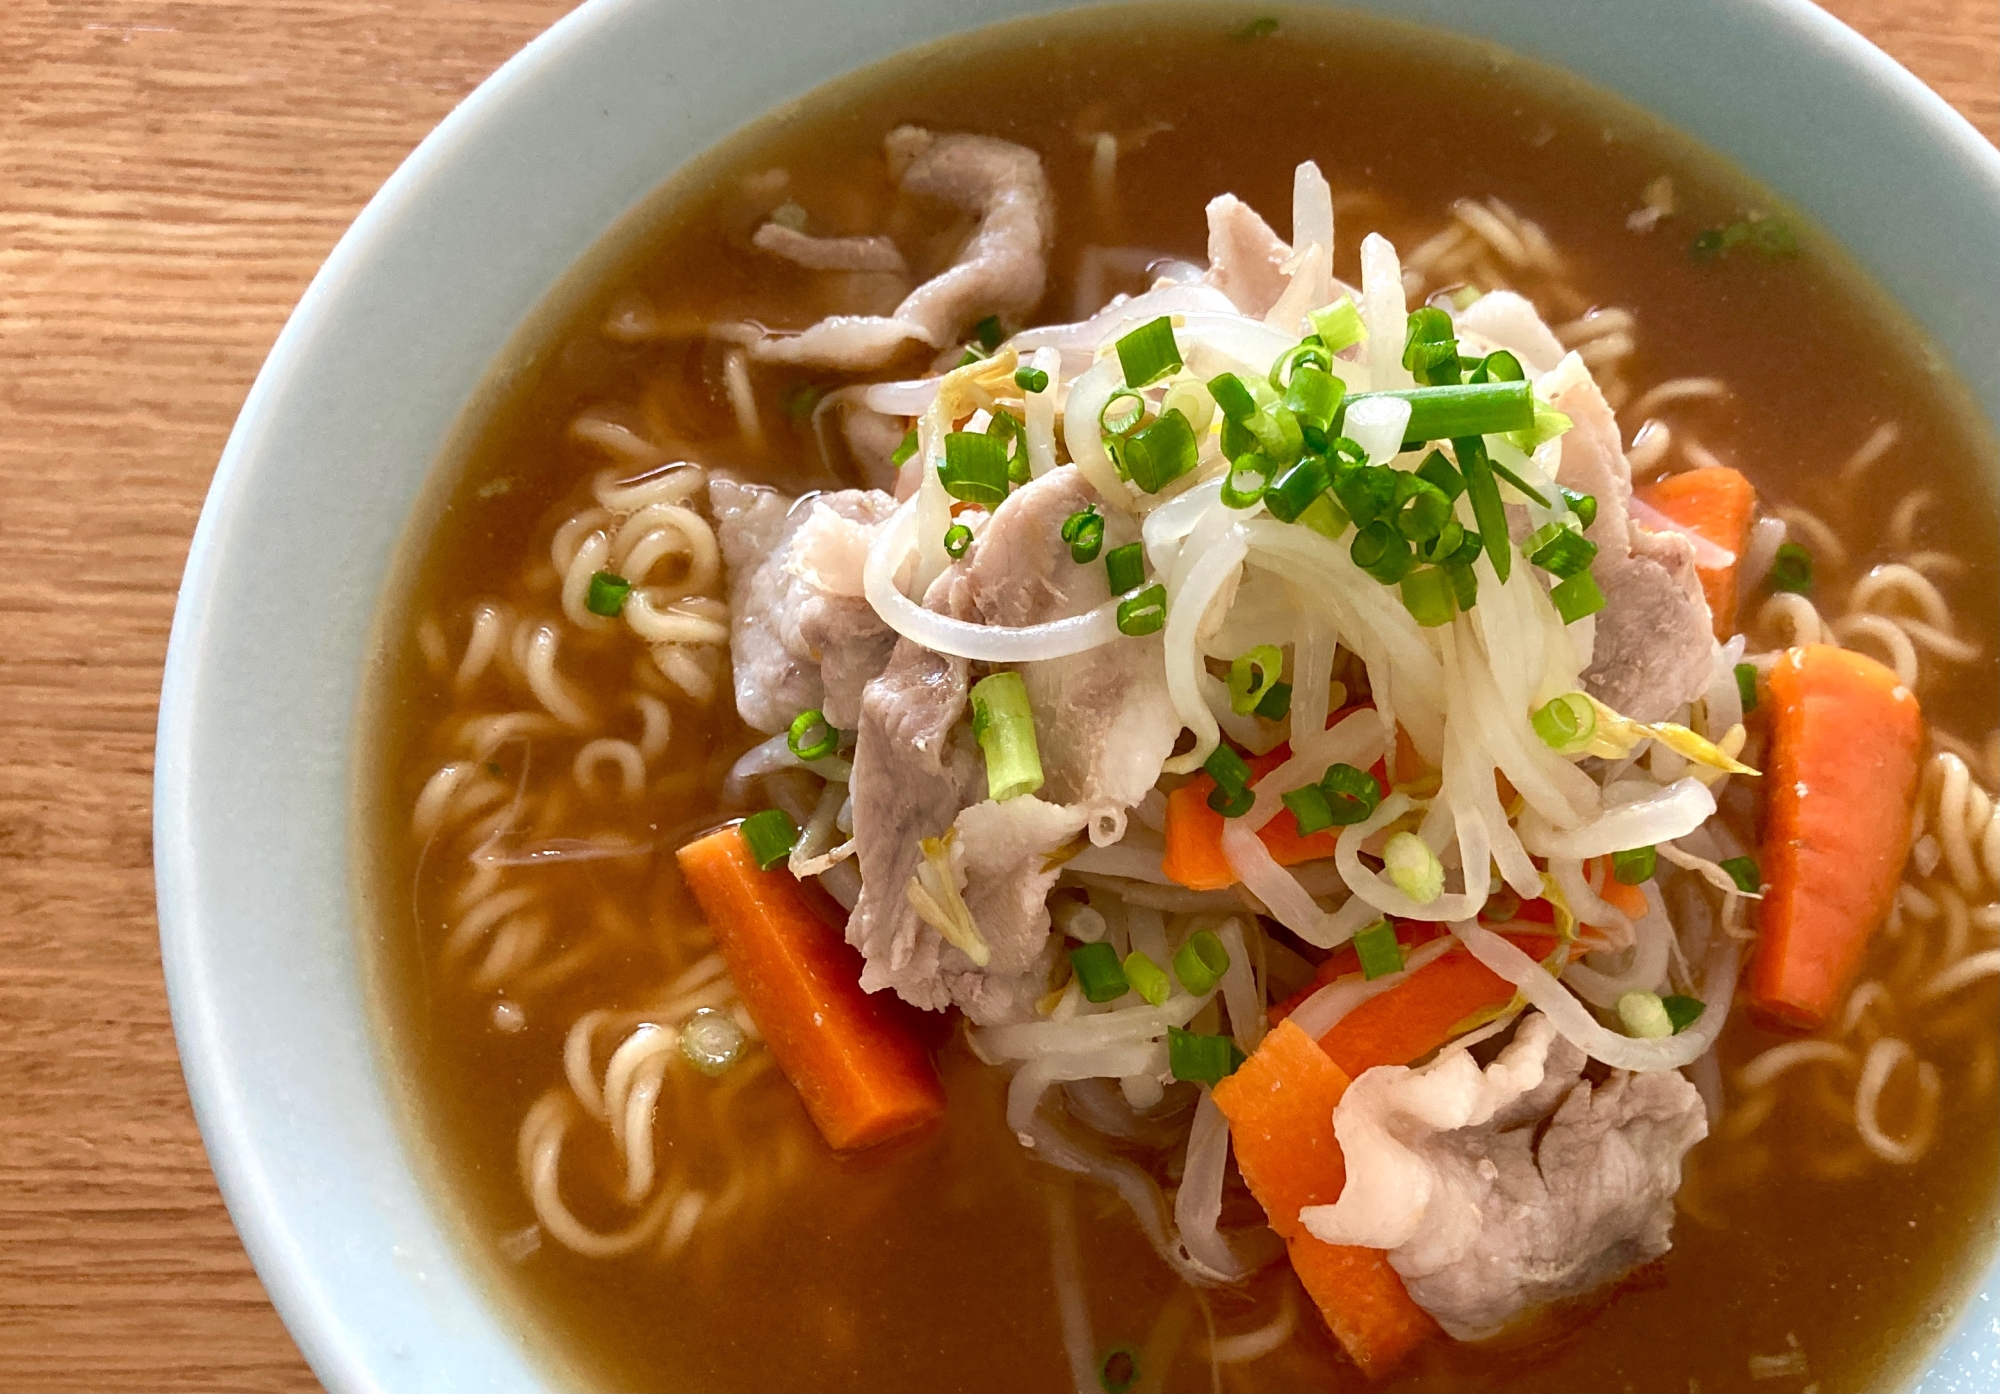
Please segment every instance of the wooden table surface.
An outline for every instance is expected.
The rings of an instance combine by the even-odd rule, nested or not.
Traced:
[[[314,1382],[263,1294],[221,1204],[187,1103],[171,1033],[156,945],[149,820],[154,714],[175,589],[209,476],[243,396],[296,298],[348,222],[417,141],[492,69],[572,5],[569,0],[7,0],[0,36],[0,789],[0,1389],[290,1389]],[[1923,76],[1993,138],[2000,137],[2000,5],[1993,0],[1830,0],[1830,7]]]

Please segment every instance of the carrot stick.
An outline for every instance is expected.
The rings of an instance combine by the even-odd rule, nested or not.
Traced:
[[[1842,1001],[1870,938],[1890,909],[1909,845],[1923,724],[1918,702],[1892,671],[1869,657],[1829,645],[1789,649],[1770,670],[1772,758],[1764,785],[1770,791],[1760,869],[1765,885],[1760,917],[1761,936],[1751,974],[1751,1003],[1769,1018],[1803,1029],[1818,1028]]]
[[[1297,1219],[1301,1207],[1337,1201],[1345,1180],[1344,1165],[1332,1125],[1333,1112],[1350,1079],[1299,1027],[1287,1021],[1274,1030],[1238,1070],[1215,1086],[1213,1099],[1228,1119],[1239,1170],[1278,1234],[1285,1239],[1294,1269],[1342,1346],[1369,1377],[1381,1377],[1412,1348],[1438,1330],[1430,1317],[1410,1299],[1399,1277],[1380,1250],[1328,1244],[1313,1237]]]
[[[794,1086],[826,1141],[837,1150],[871,1146],[941,1118],[946,1098],[927,1052],[894,1001],[864,992],[858,984],[863,961],[834,925],[840,912],[817,887],[807,888],[785,870],[760,871],[734,824],[681,848],[677,856],[681,871],[710,924],[737,989],[781,1069]]]
[[[1448,1042],[1474,1015],[1508,1004],[1516,990],[1473,958],[1463,946],[1455,946],[1396,986],[1356,1006],[1319,1040],[1321,1046],[1351,1079],[1378,1065],[1405,1065]],[[1503,936],[1533,958],[1542,959],[1552,953],[1558,941],[1554,935],[1512,934]]]
[[[1714,545],[1741,557],[1747,547],[1756,498],[1754,489],[1743,475],[1728,467],[1711,466],[1673,474],[1637,491],[1645,502]],[[1740,566],[1696,567],[1710,609],[1716,638],[1726,640],[1734,631]]]
[[[1216,786],[1209,775],[1199,774],[1169,793],[1162,869],[1169,878],[1195,890],[1225,889],[1238,879],[1221,847],[1225,819],[1207,806],[1207,798]],[[1324,829],[1309,835],[1299,833],[1296,817],[1289,808],[1281,808],[1256,834],[1281,867],[1334,856],[1339,828]],[[1290,758],[1290,746],[1282,744],[1266,754],[1248,758],[1252,787],[1267,773]],[[1387,781],[1382,761],[1372,771],[1386,795]],[[1342,710],[1330,722],[1347,714]]]
[[[1644,918],[1650,907],[1643,892],[1638,886],[1627,885],[1616,880],[1615,875],[1606,874],[1602,887],[1598,888],[1599,897],[1633,920]]]

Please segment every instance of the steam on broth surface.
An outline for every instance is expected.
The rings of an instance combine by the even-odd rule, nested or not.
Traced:
[[[877,483],[859,457],[897,444],[842,429],[858,383],[950,371],[961,355],[918,347],[860,374],[760,361],[756,330],[800,331],[831,314],[879,316],[959,255],[977,217],[898,190],[893,130],[981,134],[1036,152],[1054,221],[1040,300],[998,325],[981,409],[1035,410],[1011,373],[1047,362],[1068,394],[1091,356],[1011,357],[1015,330],[1071,322],[1206,264],[1204,204],[1232,192],[1285,235],[1303,160],[1332,186],[1333,278],[1361,288],[1365,233],[1398,248],[1408,307],[1438,306],[1475,357],[1470,291],[1518,291],[1604,395],[1639,483],[1730,466],[1812,563],[1805,593],[1771,587],[1775,523],[1745,533],[1733,657],[1763,670],[1760,706],[1732,741],[1712,691],[1675,714],[1754,767],[1768,768],[1782,651],[1822,641],[1872,655],[1923,707],[1910,858],[1886,917],[1822,1025],[1783,1031],[1739,1000],[1715,1048],[1685,1072],[1716,1107],[1679,1168],[1668,1251],[1477,1343],[1426,1339],[1376,1382],[1403,1389],[1842,1388],[1889,1383],[1926,1349],[1991,1245],[1996,1145],[1997,685],[1991,449],[1928,354],[1807,226],[1644,119],[1518,60],[1346,18],[1224,9],[1096,12],[991,31],[844,80],[736,138],[671,187],[643,232],[542,330],[481,419],[389,620],[369,807],[388,1032],[443,1189],[550,1361],[589,1382],[635,1387],[1094,1387],[1373,1388],[1331,1333],[1231,1164],[1205,1252],[1251,1271],[1235,1282],[1203,1282],[1200,1240],[1168,1262],[1157,1233],[1213,1156],[1188,1139],[1223,1116],[1188,1084],[1059,1083],[1042,1105],[1163,1192],[1152,1238],[1117,1189],[1041,1162],[1008,1119],[1011,1060],[983,1063],[958,1013],[893,1022],[935,1053],[948,1107],[931,1127],[866,1150],[831,1151],[764,1041],[671,854],[726,821],[776,806],[807,827],[804,855],[839,844],[850,742],[809,772],[798,765],[737,715],[730,658],[733,580],[709,483],[717,472],[794,495]],[[1166,969],[1197,932],[1216,934],[1272,1004],[1315,986],[1318,949],[1237,894],[1127,878],[1087,845],[1056,881],[1055,963],[1028,1023],[1087,1017],[1066,951],[1106,937]],[[1656,857],[1657,922],[1725,949],[1760,917],[1713,865],[1758,845],[1757,780],[1718,780],[1717,818]],[[752,241],[766,225],[850,242],[837,271],[799,267]],[[1691,999],[1705,980],[1702,960],[1655,971],[1638,998]],[[1194,1034],[1258,1044],[1268,1023],[1203,1005]],[[1409,920],[1392,952],[1407,974],[1455,948]],[[1349,697],[1389,698],[1346,642],[1326,673]],[[1345,893],[1330,857],[1286,872],[1329,906]],[[1381,382],[1360,345],[1327,364],[1355,395]],[[1638,971],[1602,938],[1575,984]],[[1224,731],[1252,755],[1284,730],[1249,716]],[[1118,811],[1142,849],[1170,799]],[[1671,786],[1677,755],[1657,749],[1633,772]],[[1609,1008],[1593,1018],[1650,1047],[1645,1030]],[[851,901],[853,860],[823,878]],[[1584,892],[1621,896],[1599,864]]]

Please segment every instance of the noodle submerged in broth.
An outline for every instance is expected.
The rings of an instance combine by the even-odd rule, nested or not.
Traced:
[[[381,860],[394,1043],[467,1224],[547,1327],[550,1357],[600,1383],[713,1387],[1790,1388],[1892,1379],[1942,1324],[1991,1224],[2000,924],[1993,507],[1973,468],[1990,451],[1844,267],[1732,177],[1632,119],[1484,55],[1349,21],[1124,12],[1001,31],[833,88],[716,156],[491,414],[411,588],[385,690]],[[1454,142],[1411,124],[1448,90]],[[1134,75],[1105,81],[1090,55],[1128,47]],[[1316,75],[1331,61],[1350,77],[1335,108]]]

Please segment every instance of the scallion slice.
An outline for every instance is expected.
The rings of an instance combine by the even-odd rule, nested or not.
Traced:
[[[1220,489],[1220,500],[1226,507],[1239,510],[1251,508],[1264,498],[1275,466],[1273,462],[1258,452],[1252,450],[1235,457]]]
[[[899,467],[906,463],[917,451],[919,444],[919,437],[916,429],[912,428],[907,432],[891,455],[891,462]]]
[[[1203,769],[1216,784],[1207,801],[1210,808],[1228,818],[1239,817],[1248,812],[1255,797],[1249,787],[1251,770],[1240,754],[1227,744],[1219,744],[1204,763]]]
[[[1394,471],[1396,487],[1394,499],[1395,525],[1404,537],[1413,542],[1426,542],[1439,536],[1452,517],[1452,499],[1430,482],[1414,473]]]
[[[1284,793],[1281,797],[1283,803],[1293,814],[1298,832],[1304,837],[1334,826],[1334,818],[1324,793],[1318,785],[1307,785]]]
[[[1322,492],[1298,515],[1297,523],[1319,533],[1330,541],[1337,540],[1346,530],[1351,520],[1329,492]]]
[[[1138,588],[1144,582],[1144,561],[1143,544],[1134,541],[1103,554],[1109,586],[1112,594],[1124,594]]]
[[[1342,458],[1332,471],[1332,487],[1336,498],[1357,527],[1365,527],[1393,510],[1400,472],[1386,465],[1371,465]]]
[[[1384,869],[1393,884],[1414,902],[1420,905],[1432,903],[1443,893],[1444,871],[1439,857],[1422,838],[1411,832],[1400,832],[1391,837],[1383,849]]]
[[[1127,982],[1150,1005],[1157,1007],[1165,1004],[1171,993],[1171,982],[1164,970],[1142,951],[1134,950],[1123,961],[1123,971]]]
[[[1023,678],[1015,671],[1002,671],[985,677],[970,690],[974,734],[985,756],[989,798],[1002,802],[1038,790],[1044,782],[1033,716]]]
[[[1353,943],[1364,979],[1369,981],[1405,970],[1405,959],[1402,947],[1390,922],[1384,919],[1354,933]]]
[[[586,596],[586,607],[591,613],[608,618],[618,616],[622,611],[632,588],[631,580],[608,571],[598,571],[591,576]]]
[[[1232,711],[1239,715],[1249,715],[1256,711],[1270,689],[1280,679],[1283,661],[1282,651],[1274,645],[1260,645],[1233,660],[1226,681]]]
[[[1372,774],[1346,763],[1334,763],[1322,776],[1319,787],[1326,799],[1335,825],[1350,826],[1364,821],[1373,814],[1382,796],[1381,786]]]
[[[1073,561],[1079,564],[1086,564],[1096,559],[1102,550],[1104,527],[1104,516],[1092,505],[1069,516],[1062,526],[1060,533],[1061,540],[1068,544]]]
[[[1324,463],[1319,457],[1307,455],[1300,458],[1276,473],[1263,496],[1263,502],[1274,518],[1287,523],[1296,522],[1305,509],[1329,486],[1329,480]]]
[[[1001,322],[997,315],[990,315],[974,326],[973,335],[980,347],[990,354],[1007,338]]]
[[[1735,883],[1739,890],[1747,894],[1759,894],[1762,888],[1761,871],[1754,857],[1746,855],[1722,860],[1717,864]]]
[[[1504,349],[1495,351],[1482,360],[1481,371],[1483,381],[1502,382],[1524,381],[1526,374],[1524,368],[1513,353]]]
[[[1169,1067],[1175,1078],[1183,1081],[1214,1085],[1233,1073],[1246,1058],[1229,1036],[1196,1034],[1177,1027],[1168,1027]]]
[[[1457,468],[1441,451],[1433,449],[1416,469],[1415,475],[1443,494],[1447,500],[1454,501],[1465,490],[1465,483]]]
[[[1413,570],[1403,577],[1400,583],[1400,591],[1403,604],[1421,627],[1434,628],[1450,623],[1457,611],[1452,585],[1442,569],[1432,566]]]
[[[1304,432],[1296,415],[1282,404],[1275,404],[1267,410],[1261,411],[1244,423],[1256,441],[1259,450],[1281,465],[1287,465],[1299,459],[1305,452]]]
[[[1350,408],[1369,397],[1396,397],[1411,403],[1411,417],[1404,438],[1425,441],[1510,432],[1533,427],[1535,418],[1534,400],[1531,386],[1525,382],[1427,386],[1356,395],[1348,401]]]
[[[1206,994],[1219,982],[1230,966],[1231,961],[1227,950],[1214,931],[1204,929],[1192,934],[1173,957],[1174,972],[1186,990],[1196,997]]]
[[[1340,410],[1345,393],[1345,384],[1321,367],[1308,363],[1295,368],[1285,392],[1283,404],[1303,421],[1312,423],[1323,430],[1328,427]]]
[[[1386,521],[1378,519],[1358,531],[1350,547],[1350,556],[1357,566],[1384,585],[1398,584],[1412,565],[1412,554],[1409,542]]]
[[[1587,531],[1594,523],[1597,515],[1598,506],[1596,496],[1561,487],[1559,491],[1570,511],[1576,515],[1583,529]]]
[[[745,1033],[732,1016],[715,1008],[705,1006],[696,1009],[680,1029],[679,1048],[684,1058],[705,1076],[719,1076],[740,1058],[746,1046]]]
[[[1758,687],[1758,671],[1753,663],[1738,663],[1733,670],[1741,701],[1742,712],[1747,715],[1755,710],[1759,702]]]
[[[1315,333],[1330,354],[1336,354],[1366,338],[1366,329],[1361,313],[1352,296],[1344,295],[1331,305],[1310,313],[1309,320]]]
[[[1588,569],[1596,556],[1598,548],[1575,529],[1552,522],[1539,529],[1527,539],[1522,549],[1532,563],[1562,580],[1566,580]]]
[[[963,524],[954,524],[946,529],[943,539],[943,546],[948,556],[955,560],[963,557],[974,538],[970,528]]]
[[[1330,370],[1332,359],[1326,347],[1309,337],[1282,353],[1274,362],[1268,376],[1268,382],[1274,392],[1283,393],[1287,390],[1298,369],[1305,366],[1313,366],[1325,371]]]
[[[1131,986],[1115,949],[1108,942],[1100,941],[1078,946],[1069,952],[1072,970],[1086,999],[1094,1004],[1114,1001],[1126,995]]]
[[[1552,502],[1538,490],[1527,484],[1518,473],[1496,460],[1488,460],[1495,473],[1522,494],[1544,508],[1552,507]]]
[[[1497,579],[1504,584],[1509,578],[1513,551],[1507,528],[1507,519],[1483,440],[1478,435],[1454,438],[1453,445],[1485,550],[1493,567]]]
[[[1100,410],[1099,417],[1100,429],[1106,437],[1117,439],[1128,435],[1143,423],[1147,408],[1147,400],[1135,392],[1122,388],[1115,391]]]
[[[1443,564],[1442,568],[1452,588],[1455,602],[1460,611],[1471,611],[1477,602],[1478,586],[1477,574],[1470,563],[1454,561]],[[1477,535],[1473,534],[1470,539],[1477,542]]]
[[[1706,1003],[1699,998],[1677,994],[1664,997],[1661,1002],[1677,1035],[1699,1019],[1705,1011]]]
[[[1766,581],[1772,590],[1804,595],[1810,593],[1813,587],[1813,560],[1809,551],[1802,545],[1788,541],[1778,546]]]
[[[1532,715],[1532,725],[1546,745],[1560,754],[1576,754],[1586,748],[1595,737],[1597,722],[1595,707],[1582,692],[1570,692],[1557,697],[1537,709]]]
[[[1207,388],[1226,419],[1239,422],[1246,420],[1257,412],[1257,404],[1251,389],[1235,374],[1226,372],[1208,381]]]
[[[787,731],[787,747],[794,756],[808,762],[825,758],[835,753],[839,745],[840,733],[826,721],[823,712],[818,709],[807,709],[795,717]]]
[[[1183,364],[1170,317],[1161,316],[1130,331],[1117,341],[1116,350],[1128,388],[1142,388],[1181,368]]]
[[[1272,685],[1258,705],[1255,714],[1262,719],[1275,722],[1283,719],[1288,715],[1293,690],[1291,683],[1277,682]]]
[[[1014,382],[1024,393],[1035,394],[1046,390],[1050,380],[1047,371],[1031,367],[1021,367],[1014,373]]]
[[[1140,1373],[1139,1351],[1131,1346],[1118,1346],[1108,1351],[1100,1362],[1097,1376],[1102,1394],[1127,1394],[1137,1382]],[[1236,36],[1247,40],[1261,37],[1265,30]],[[1277,21],[1269,20],[1271,31],[1276,29]],[[1250,29],[1265,21],[1253,21]]]
[[[784,809],[765,809],[745,819],[739,826],[739,833],[752,857],[761,870],[770,871],[787,860],[798,838],[798,829]]]
[[[1612,854],[1614,878],[1621,884],[1631,886],[1639,885],[1655,876],[1657,861],[1657,850],[1652,844],[1640,847],[1617,851]]]
[[[1198,447],[1193,430],[1179,410],[1167,410],[1152,423],[1129,436],[1124,443],[1122,456],[1127,472],[1134,483],[1148,493],[1157,493],[1168,484],[1194,468],[1198,458]]]
[[[1004,439],[989,434],[959,431],[948,433],[945,440],[945,458],[939,467],[940,480],[948,493],[961,500],[987,505],[995,505],[1005,500],[1009,490],[1007,449]]]
[[[1434,307],[1424,306],[1410,312],[1407,320],[1408,330],[1402,362],[1419,384],[1427,386],[1458,385],[1462,376],[1454,327],[1449,315]]]
[[[1143,637],[1157,632],[1164,627],[1167,615],[1167,595],[1164,585],[1157,583],[1127,597],[1119,603],[1116,613],[1116,624],[1121,633],[1131,637]]]
[[[1605,608],[1606,599],[1591,573],[1584,570],[1556,585],[1550,592],[1550,598],[1565,626]]]

